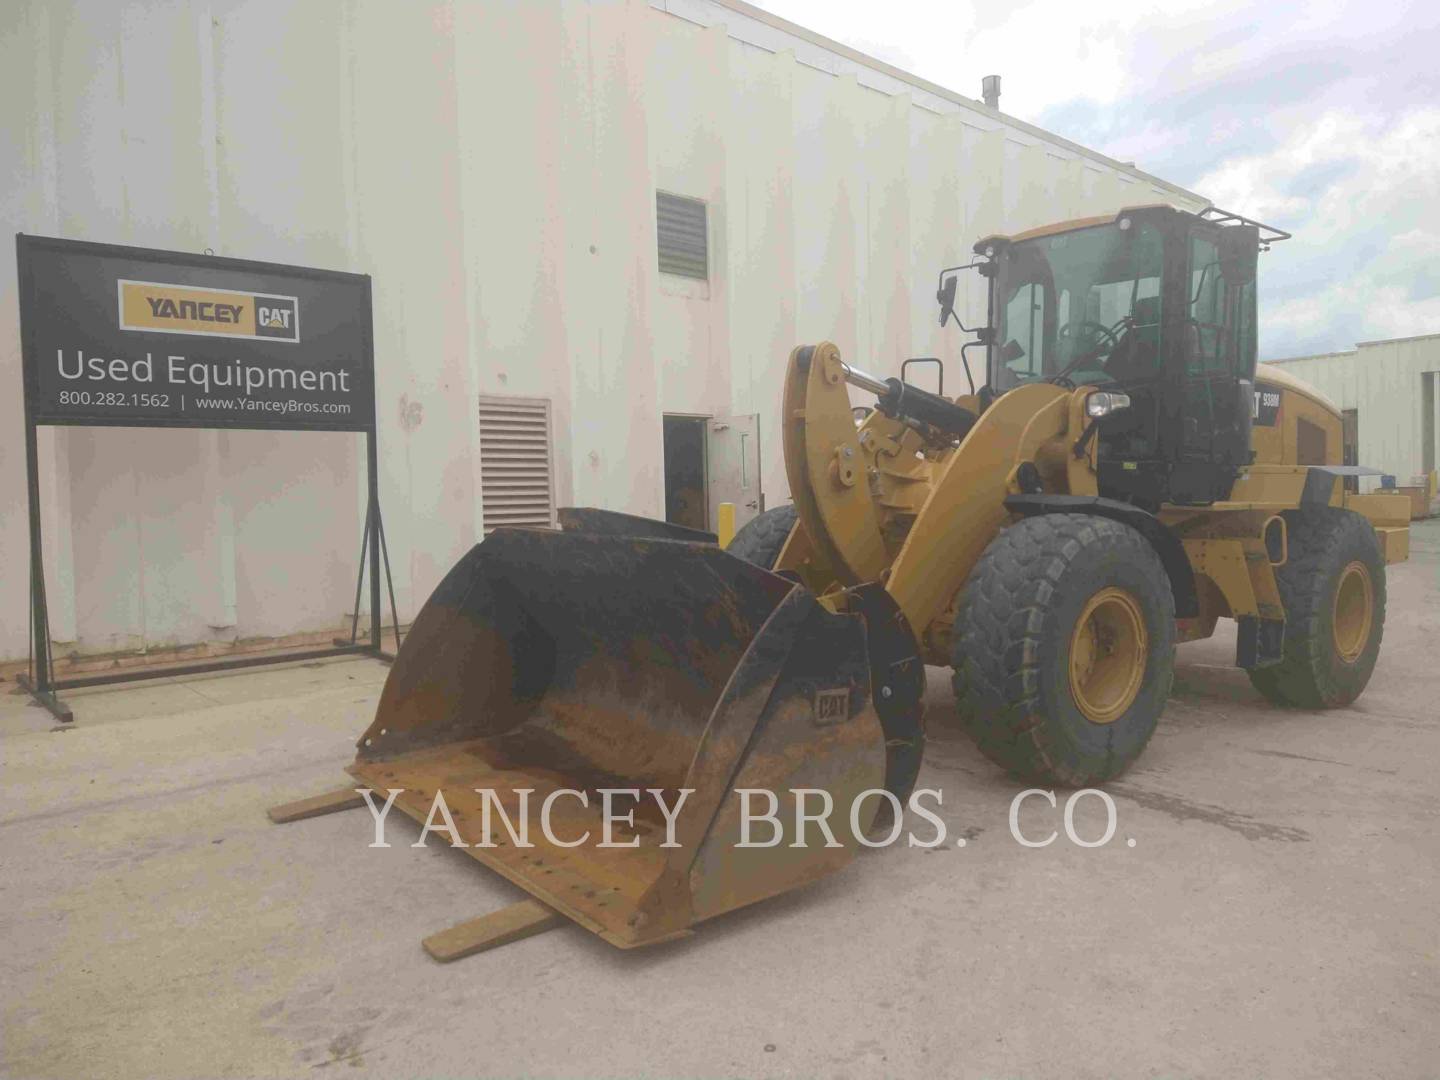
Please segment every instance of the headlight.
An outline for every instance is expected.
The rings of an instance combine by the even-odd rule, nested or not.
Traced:
[[[1091,394],[1086,400],[1086,414],[1093,419],[1098,419],[1130,406],[1131,400],[1128,394],[1116,392],[1099,391]]]

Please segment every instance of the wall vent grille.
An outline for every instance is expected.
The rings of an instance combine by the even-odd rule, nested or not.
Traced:
[[[550,404],[548,400],[504,397],[482,397],[479,404],[482,515],[485,535],[503,525],[554,527],[553,463]]]
[[[656,192],[659,271],[666,273],[701,280],[708,280],[708,243],[706,213],[706,205],[703,201],[662,192]]]

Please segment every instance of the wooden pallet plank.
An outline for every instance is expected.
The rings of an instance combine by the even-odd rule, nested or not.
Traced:
[[[567,921],[563,916],[538,900],[526,899],[480,917],[456,925],[423,939],[422,944],[429,956],[441,962],[449,962],[531,936],[562,925]]]
[[[366,804],[364,798],[353,788],[345,788],[313,796],[293,802],[271,807],[266,813],[273,823],[286,823],[358,807]]]

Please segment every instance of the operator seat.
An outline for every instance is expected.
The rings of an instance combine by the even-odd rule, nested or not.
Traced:
[[[1118,382],[1142,381],[1156,376],[1159,364],[1160,316],[1160,296],[1136,299],[1132,315],[1132,324],[1124,331],[1105,364],[1106,373]]]

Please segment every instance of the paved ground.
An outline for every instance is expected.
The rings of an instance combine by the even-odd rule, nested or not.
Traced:
[[[1440,718],[1440,522],[1416,528],[1414,561],[1390,570],[1390,626],[1376,678],[1356,708],[1316,715],[1269,708],[1229,664],[1233,636],[1181,648],[1177,692],[1145,757],[1114,791],[1120,828],[1108,847],[1023,849],[1010,837],[1006,813],[1019,786],[990,768],[949,724],[945,673],[931,672],[931,748],[923,783],[943,789],[949,832],[970,842],[932,853],[898,847],[867,855],[845,872],[806,891],[711,923],[687,942],[623,954],[573,926],[443,968],[418,949],[421,936],[514,899],[518,892],[457,851],[367,848],[372,825],[363,810],[275,828],[262,808],[344,783],[340,769],[372,711],[385,669],[367,659],[72,694],[79,723],[63,734],[22,698],[0,695],[0,1072],[17,1078],[299,1076],[321,1068],[348,1076],[582,1075],[1415,1077],[1440,1075]],[[1041,837],[1061,815],[1034,805],[1021,821]],[[1094,837],[1099,800],[1085,799],[1079,830]]]

